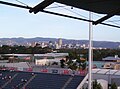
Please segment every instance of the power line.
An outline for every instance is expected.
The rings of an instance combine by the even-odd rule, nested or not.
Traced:
[[[119,24],[115,22],[119,22],[120,20],[107,20],[109,21],[104,21],[108,23],[109,22],[110,22],[116,25],[120,25],[120,24]],[[94,13],[95,16],[100,17],[102,16],[95,14]]]
[[[114,23],[112,24],[120,25],[120,23],[119,24],[116,22],[120,22],[120,21],[120,20],[109,20],[105,22],[107,22]]]
[[[2,4],[12,6],[21,8],[28,9],[32,9],[32,7],[20,5],[7,2],[1,1],[0,0],[0,4]]]
[[[48,11],[42,10],[41,12],[47,13],[60,16],[66,17],[78,20],[89,22],[93,22],[92,23],[96,21],[90,20],[89,20],[77,17],[66,15],[58,13]],[[113,24],[102,23],[98,23],[100,24],[113,27],[120,28],[120,26],[112,25]]]
[[[55,8],[66,7],[64,6],[55,6],[53,7],[48,7],[45,9],[51,9]]]
[[[119,24],[115,22],[110,22],[116,25],[120,25],[120,24]]]
[[[120,22],[120,20],[109,20],[106,22]]]
[[[82,15],[80,15],[80,14],[73,11],[69,9],[63,7],[63,9],[67,10],[75,14],[85,18],[88,19],[88,18]],[[111,21],[111,23],[118,25],[120,25],[116,23]],[[100,17],[102,16],[95,14],[94,13],[95,16]],[[108,25],[109,24],[103,23],[102,24],[106,25],[104,24]],[[60,6],[58,4],[55,5]],[[119,19],[119,21],[120,21],[120,20]],[[93,23],[94,23],[94,22],[93,21]]]
[[[21,1],[17,0],[14,0],[26,6],[29,6],[27,4]]]
[[[88,22],[92,22],[92,23],[96,21],[94,21],[85,19],[77,17],[66,15],[58,13],[48,11],[43,10],[39,12],[42,12],[47,13],[60,16],[66,17],[70,18],[84,21]],[[7,2],[1,1],[0,0],[0,4],[3,4],[7,5],[21,8],[27,9],[31,10],[29,9],[34,9],[32,7],[20,5]],[[118,26],[110,24],[104,23],[100,23],[100,24],[113,27],[120,28],[120,26]]]
[[[85,18],[88,19],[88,18],[78,13],[71,10],[64,7],[61,7],[64,9],[77,15]],[[55,5],[60,6],[58,4]],[[72,7],[71,7],[72,9],[74,8]]]

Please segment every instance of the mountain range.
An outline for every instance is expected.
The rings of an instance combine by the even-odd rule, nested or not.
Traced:
[[[45,38],[41,37],[29,38],[24,38],[21,37],[17,38],[0,38],[0,45],[24,45],[28,43],[39,42],[50,42],[48,41],[54,42],[58,42],[58,39],[56,38]],[[93,41],[93,46],[99,48],[97,47],[107,48],[111,48],[111,49],[115,48],[119,48],[120,46],[120,42],[105,41]],[[67,39],[62,39],[64,45],[65,44],[81,44],[82,45],[83,44],[88,45],[89,43],[89,41],[87,40],[81,40]]]

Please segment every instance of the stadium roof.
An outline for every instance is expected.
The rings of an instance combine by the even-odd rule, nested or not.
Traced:
[[[95,12],[101,14],[109,14],[120,15],[120,5],[119,7],[120,3],[120,0],[44,0],[44,1],[37,5],[33,8],[33,12],[37,13],[39,10],[42,10],[51,4],[55,2],[62,3],[60,4],[65,4],[71,6],[81,9],[83,9],[89,11]]]
[[[106,20],[115,15],[120,15],[120,5],[119,7],[120,3],[120,0],[44,0],[44,1],[40,3],[31,9],[30,8],[30,13],[34,12],[35,14],[39,12],[40,11],[44,11],[45,8],[55,2],[56,2],[67,5],[81,9],[97,13],[102,14],[107,14],[107,15],[101,18],[96,21],[89,21],[87,22],[92,22],[94,26],[95,25],[99,24]],[[60,15],[62,16],[72,18],[69,16],[63,15],[55,13],[51,13],[51,14]],[[76,19],[75,17],[74,19]],[[83,20],[82,18],[81,20]]]
[[[105,61],[110,60],[112,60],[110,61],[115,60],[120,60],[120,58],[118,57],[107,57],[105,58],[101,59],[103,60],[107,60]]]
[[[71,6],[76,7],[80,9],[84,9],[85,10],[94,12],[102,14],[109,14],[114,13],[116,15],[120,15],[120,0],[56,0],[56,2],[57,2]]]
[[[0,1],[0,4],[3,4],[13,6],[22,8],[27,9],[29,9],[29,12],[33,13],[32,12],[36,14],[37,13],[40,11],[41,12],[52,14],[65,17],[71,18],[84,21],[90,22],[94,23],[92,24],[95,25],[100,24],[109,26],[113,27],[120,28],[120,26],[118,26],[111,24],[103,23],[103,21],[104,21],[115,15],[120,15],[120,0],[44,0],[34,7],[25,6],[11,3],[8,2]],[[100,14],[105,14],[107,15],[95,21],[81,18],[67,15],[53,12],[44,10],[45,8],[54,3],[55,2],[60,3],[62,4],[71,6],[76,8],[85,10],[93,12]]]
[[[40,56],[43,57],[41,56],[48,57],[63,57],[68,56],[68,53],[48,53],[44,54],[36,54],[33,56]]]
[[[119,75],[120,77],[120,70],[107,69],[92,69],[92,73],[95,74],[101,74],[106,75],[104,74],[109,75]]]

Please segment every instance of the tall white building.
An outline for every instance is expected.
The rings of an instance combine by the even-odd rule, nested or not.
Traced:
[[[62,39],[60,37],[58,40],[58,45],[60,49],[62,46]]]
[[[59,49],[59,46],[56,42],[55,47],[57,49]]]

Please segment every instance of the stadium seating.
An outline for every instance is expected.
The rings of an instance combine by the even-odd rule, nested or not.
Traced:
[[[9,71],[0,71],[0,85],[2,89],[76,89],[77,87],[80,83],[84,77],[85,76],[79,76],[75,75],[73,76],[69,75],[57,74],[44,73],[40,73],[34,72],[35,73],[29,72],[25,72],[11,71],[13,72]],[[6,76],[11,76],[10,79],[1,79],[4,78]]]
[[[45,73],[47,74],[43,73],[45,74],[37,74],[37,76],[29,83],[27,87],[29,87],[31,89],[41,89],[39,88],[44,89],[60,89],[65,83],[69,78],[71,76],[65,75],[53,74],[49,74]]]
[[[0,87],[1,87],[12,78],[15,74],[15,72],[7,71],[2,70],[1,72],[0,70]]]
[[[76,89],[77,87],[84,78],[84,76],[76,76],[78,75],[74,76],[70,83],[68,85],[65,89]]]
[[[7,86],[4,87],[4,89],[10,89],[15,88],[19,89],[23,87],[22,86],[32,77],[32,74],[28,72],[16,72],[17,76],[12,80],[10,80],[12,81],[8,83]]]

